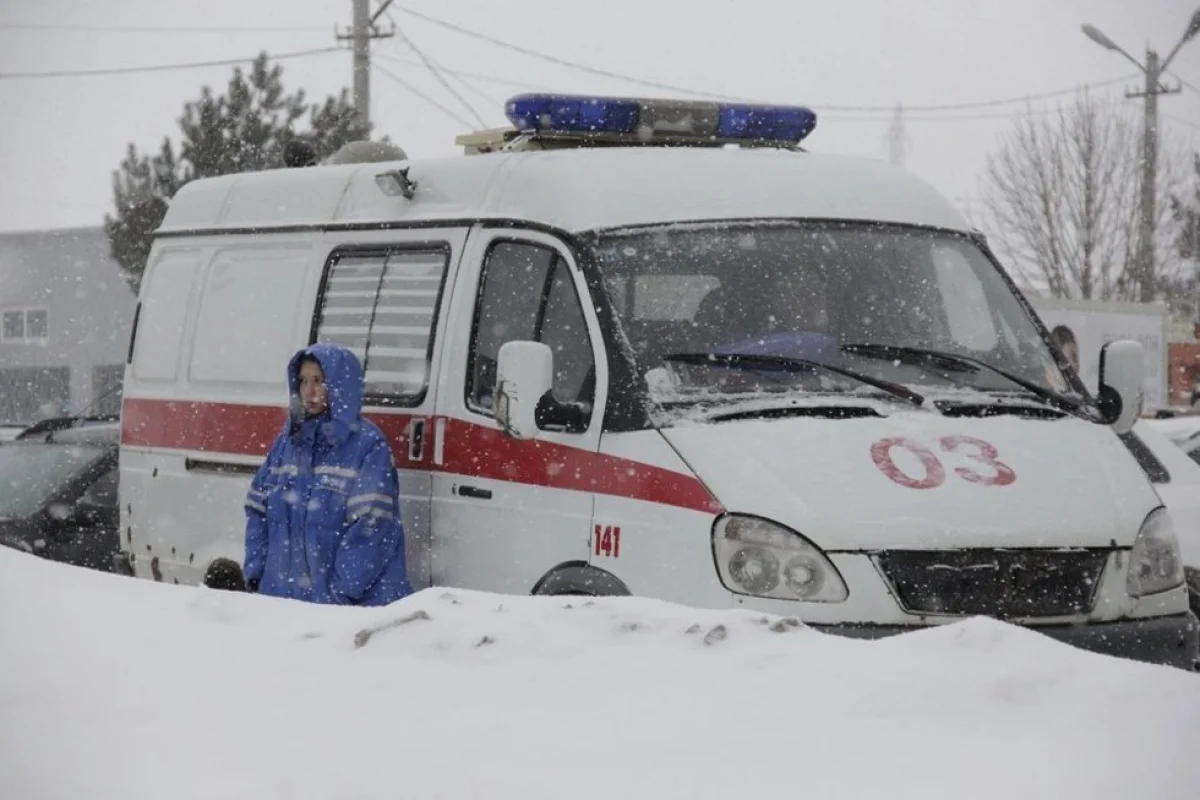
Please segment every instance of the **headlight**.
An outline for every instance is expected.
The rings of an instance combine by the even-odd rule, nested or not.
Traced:
[[[1146,518],[1132,548],[1127,576],[1127,591],[1130,596],[1139,597],[1163,592],[1181,585],[1184,580],[1184,571],[1177,537],[1170,517],[1165,508],[1158,508]]]
[[[733,514],[718,519],[713,532],[713,549],[722,583],[731,591],[752,596],[811,602],[842,602],[848,597],[848,589],[837,570],[820,549],[799,534],[775,523],[763,519]]]

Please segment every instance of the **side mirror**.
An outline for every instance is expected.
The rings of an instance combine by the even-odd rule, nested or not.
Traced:
[[[1122,435],[1129,432],[1137,421],[1143,410],[1144,394],[1145,353],[1142,344],[1131,340],[1117,340],[1102,346],[1099,361],[1099,406],[1106,423],[1112,426],[1117,434]]]
[[[516,439],[534,439],[538,432],[537,418],[539,402],[552,388],[553,378],[553,355],[549,346],[543,343],[528,341],[510,341],[500,347],[497,363],[497,385],[493,407],[495,418],[506,435]]]

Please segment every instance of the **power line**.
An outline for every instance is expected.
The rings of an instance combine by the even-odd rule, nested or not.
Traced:
[[[504,102],[481,90],[477,84],[468,79],[460,72],[447,69],[439,62],[431,58],[441,73],[450,76],[461,87],[485,103],[488,109],[503,109]],[[395,62],[420,65],[420,62],[407,61],[400,58],[394,58]],[[487,123],[483,123],[483,127],[487,127]],[[475,108],[471,106],[473,113]]]
[[[915,117],[906,117],[906,122],[963,122],[993,120],[1008,120],[1013,118],[1014,114],[1037,116],[1057,113],[1057,109],[1051,108],[1005,113],[948,115],[926,115]],[[525,90],[551,92],[558,90],[554,87],[530,83],[525,81],[488,75],[438,65],[444,74]],[[828,114],[821,112],[819,119],[826,122],[879,123],[888,122],[894,113],[894,106],[890,115],[847,115],[843,113]],[[378,57],[402,64],[420,66],[420,62],[415,60],[388,53],[379,53]],[[482,95],[492,103],[496,100]],[[1115,105],[1115,102],[1103,104],[1107,106]],[[464,85],[471,86],[464,81]]]
[[[1200,96],[1200,89],[1183,78],[1177,73],[1173,71],[1168,72],[1179,81],[1184,86],[1194,93]]]
[[[399,4],[393,4],[394,8],[409,15],[468,37],[483,41],[531,57],[580,71],[633,84],[699,97],[747,102],[759,102],[748,98],[716,94],[635,77],[602,69],[561,58],[514,44],[414,10]],[[992,100],[949,104],[915,105],[905,104],[905,110],[911,112],[967,110],[1016,104],[1074,94],[1082,89],[1101,88],[1127,81],[1136,76],[1127,74],[1119,78],[1052,91]],[[894,111],[894,105],[884,106],[860,106],[825,104],[809,104],[818,110],[850,112],[870,112],[877,113]]]
[[[905,117],[905,123],[916,122],[961,122],[995,120],[1011,120],[1017,117],[1042,117],[1059,113],[1059,108],[1041,108],[1040,109],[1020,110],[1007,113],[930,115],[911,117]],[[848,116],[840,114],[821,114],[818,121],[859,122],[882,124],[890,119],[886,116]],[[1106,102],[1096,103],[1097,107],[1109,108],[1122,104],[1118,99]],[[903,108],[907,112],[907,107]]]
[[[381,73],[413,94],[419,97],[435,107],[447,116],[467,128],[473,127],[469,121],[410,83],[376,62],[372,66]]]
[[[328,27],[304,26],[156,26],[63,24],[19,23],[8,23],[0,22],[0,29],[35,31],[70,31],[93,32],[138,33],[258,33],[285,32],[328,32]]]
[[[397,27],[395,29],[397,35],[421,60],[437,81],[471,113],[477,121],[480,128],[486,128],[487,126],[480,114],[447,80],[438,67],[404,32],[401,28]]]
[[[445,74],[450,74],[460,85],[486,103],[489,108],[495,109],[499,109],[503,107],[504,103],[482,90],[475,84],[460,75],[449,73],[439,66]]]
[[[1178,123],[1195,129],[1200,130],[1200,124],[1186,119],[1169,114],[1163,113],[1160,112],[1160,116]]]
[[[699,97],[728,99],[732,100],[737,98],[720,95],[638,78],[593,67],[562,59],[489,36],[413,10],[395,3],[394,8],[402,12],[469,37],[488,42],[494,45],[534,58],[592,74],[625,82]]]
[[[1007,98],[982,101],[943,104],[921,105],[904,105],[905,111],[929,112],[942,111],[969,110],[1011,105],[1075,94],[1082,90],[1103,88],[1125,82],[1136,76],[1128,75],[1119,78],[1071,87],[1058,90]],[[894,110],[894,106],[847,106],[823,105],[818,107],[831,111],[880,113]]]
[[[0,80],[98,76],[105,75],[169,71],[173,70],[235,65],[253,62],[257,56],[235,59],[228,59],[198,62],[150,65],[134,67],[105,68],[88,70],[69,70],[15,73],[0,73]],[[273,54],[269,54],[269,59],[280,60],[305,57],[334,52],[342,52],[342,48],[334,47],[322,48]]]
[[[442,72],[459,77],[471,78],[475,80],[526,90],[545,91],[554,91],[553,88],[542,85],[534,84],[515,79],[510,79],[468,71],[450,68],[438,65]],[[412,59],[403,58],[394,54],[379,52],[378,56],[395,62],[410,65],[421,66],[420,62]]]

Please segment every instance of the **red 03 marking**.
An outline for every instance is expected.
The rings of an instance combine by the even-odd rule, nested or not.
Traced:
[[[874,442],[871,447],[871,457],[878,469],[892,481],[904,487],[915,489],[931,489],[941,486],[946,481],[946,470],[935,453],[923,444],[905,437],[893,437]],[[954,467],[954,473],[963,480],[980,486],[1006,486],[1016,482],[1017,475],[1011,467],[999,460],[999,453],[992,444],[974,437],[956,435],[942,437],[938,442],[943,453],[961,453],[973,462],[987,468],[983,472],[967,466]],[[921,462],[924,472],[922,476],[914,476],[907,473],[896,464],[892,457],[893,450],[898,448],[907,451]]]

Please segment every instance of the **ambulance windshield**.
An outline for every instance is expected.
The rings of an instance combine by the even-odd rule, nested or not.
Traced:
[[[666,369],[677,388],[738,393],[820,388],[824,391],[864,391],[863,383],[824,369],[762,370],[763,356],[817,362],[897,385],[937,389],[1041,394],[1042,398],[1079,402],[1031,319],[985,253],[967,236],[887,224],[719,224],[674,225],[599,236],[596,252],[607,291],[644,377]],[[696,359],[697,354],[754,356],[758,359]]]

